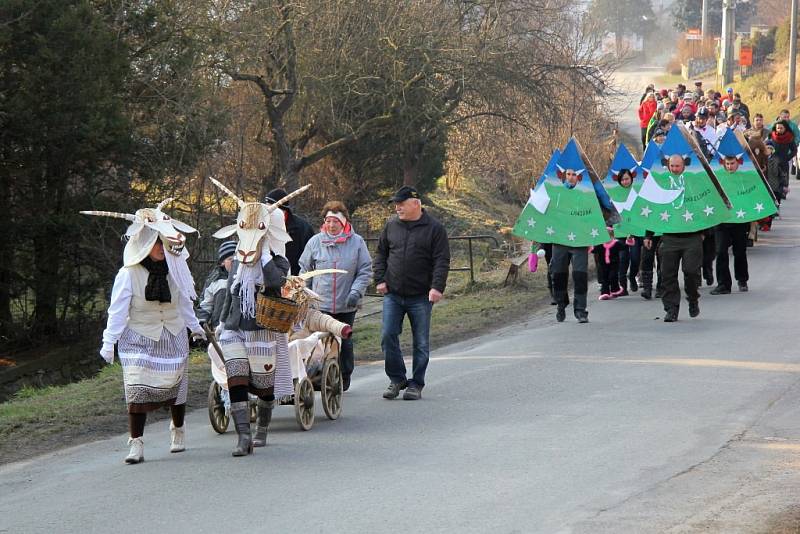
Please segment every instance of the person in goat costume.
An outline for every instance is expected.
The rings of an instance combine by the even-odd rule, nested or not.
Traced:
[[[279,298],[291,265],[286,257],[285,246],[291,239],[286,230],[284,215],[279,207],[306,190],[306,186],[270,205],[257,202],[244,202],[220,182],[212,179],[213,183],[236,201],[239,207],[236,224],[225,227],[215,233],[214,237],[222,239],[238,234],[238,244],[223,306],[220,316],[219,343],[222,349],[231,403],[231,412],[238,437],[237,445],[232,452],[233,456],[244,456],[252,453],[252,448],[266,445],[267,431],[276,398],[294,393],[288,347],[288,334],[266,329],[258,325],[255,317],[256,299],[259,292]],[[248,391],[258,396],[257,407],[257,427],[255,436],[251,436]]]
[[[133,465],[143,461],[143,435],[147,412],[166,405],[170,406],[172,418],[170,425],[171,453],[185,450],[184,414],[188,388],[187,362],[189,350],[186,328],[190,329],[193,335],[206,338],[193,312],[192,300],[197,298],[192,277],[186,262],[189,255],[185,248],[185,233],[194,233],[195,229],[168,216],[161,210],[173,199],[166,199],[155,208],[143,208],[132,214],[98,211],[82,211],[83,214],[125,219],[131,222],[124,236],[128,239],[124,250],[123,265],[115,278],[108,313],[107,326],[103,333],[100,354],[109,363],[113,363],[115,343],[123,370],[124,387],[129,416],[130,450],[125,462]]]

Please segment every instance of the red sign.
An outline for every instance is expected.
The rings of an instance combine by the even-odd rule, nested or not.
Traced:
[[[740,66],[751,66],[753,63],[753,53],[752,46],[743,44],[740,46],[739,61]]]
[[[701,29],[697,28],[688,28],[686,34],[686,40],[702,40],[702,38]]]

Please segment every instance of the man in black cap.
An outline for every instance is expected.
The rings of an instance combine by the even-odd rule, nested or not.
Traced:
[[[307,243],[315,233],[310,224],[304,219],[294,214],[290,206],[284,204],[280,207],[285,214],[285,218],[286,230],[292,240],[286,244],[286,257],[290,264],[292,275],[298,275],[300,271],[299,259]],[[277,202],[286,196],[287,192],[284,189],[279,188],[271,190],[266,196],[265,203],[270,204]]]
[[[403,186],[392,197],[396,214],[388,220],[381,234],[373,264],[374,279],[378,290],[383,296],[382,347],[385,359],[385,370],[391,382],[382,397],[394,400],[404,388],[403,400],[419,400],[425,383],[425,374],[429,359],[429,335],[432,306],[441,299],[446,285],[450,262],[450,254],[448,236],[442,224],[427,213],[422,207],[419,194],[413,187]],[[407,381],[407,372],[400,346],[399,339],[405,314],[409,316],[413,340],[412,379]]]

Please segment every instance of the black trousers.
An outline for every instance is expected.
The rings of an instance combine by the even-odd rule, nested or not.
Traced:
[[[553,244],[553,255],[550,266],[553,279],[553,288],[554,298],[560,307],[566,307],[568,300],[567,290],[568,286],[568,272],[569,264],[572,263],[572,272],[574,296],[573,303],[576,316],[587,311],[588,275],[588,247],[570,247],[562,245]]]
[[[688,302],[694,302],[700,299],[699,288],[701,284],[702,250],[702,236],[700,232],[689,236],[677,236],[669,234],[662,235],[660,249],[661,275],[663,292],[662,301],[665,311],[680,309],[680,288],[678,278],[679,267],[684,273],[684,289]]]
[[[730,289],[732,284],[729,262],[728,249],[733,248],[734,264],[734,275],[738,283],[746,284],[749,278],[747,258],[747,239],[750,223],[727,223],[716,226],[716,265],[718,285]]]
[[[661,242],[661,236],[650,236],[652,243],[650,250],[643,246],[641,248],[641,253],[640,272],[653,273],[655,267],[657,279],[656,288],[660,289],[662,285],[661,267],[662,265],[659,253],[659,246]]]
[[[716,230],[713,228],[703,232],[703,253],[702,274],[703,278],[713,279],[714,273],[714,261],[717,256],[716,239],[715,240]]]
[[[352,338],[341,340],[340,355],[339,361],[343,378],[344,377],[350,377],[354,369],[354,351]],[[330,314],[336,320],[346,323],[352,327],[355,319],[356,313],[355,311],[351,312]]]
[[[638,237],[634,237],[634,245],[626,245],[626,239],[620,237],[618,240],[620,244],[619,255],[619,279],[620,285],[624,285],[626,278],[632,279],[638,274],[640,266],[642,246],[642,239]]]

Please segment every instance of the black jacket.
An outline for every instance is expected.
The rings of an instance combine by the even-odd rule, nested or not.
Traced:
[[[291,209],[284,206],[282,209],[288,212],[286,223],[286,229],[292,240],[286,244],[286,258],[290,263],[292,275],[298,275],[300,271],[299,259],[302,254],[307,243],[316,233],[308,222],[304,219],[292,213]]]
[[[444,293],[450,264],[450,256],[449,243],[446,231],[442,224],[423,211],[422,217],[417,221],[407,222],[401,221],[395,216],[389,219],[380,236],[377,253],[373,262],[375,284],[386,282],[389,292],[402,296],[415,296],[426,295],[432,288]]]

